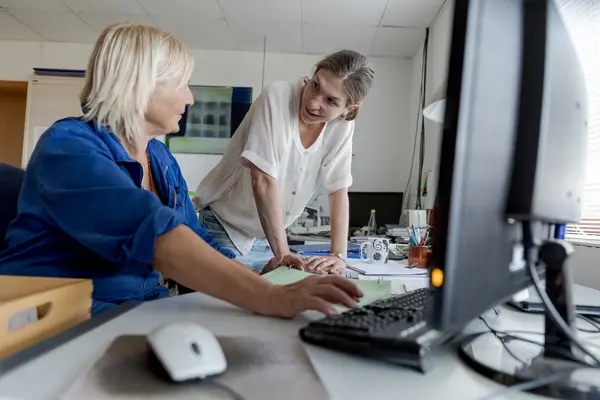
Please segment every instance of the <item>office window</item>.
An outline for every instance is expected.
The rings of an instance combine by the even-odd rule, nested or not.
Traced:
[[[570,241],[600,245],[600,48],[599,44],[600,32],[600,0],[557,0],[558,7],[566,21],[567,27],[571,35],[580,58],[588,89],[589,100],[588,105],[589,116],[588,125],[589,134],[588,145],[586,180],[583,196],[583,207],[582,218],[579,224],[568,227],[567,236]]]

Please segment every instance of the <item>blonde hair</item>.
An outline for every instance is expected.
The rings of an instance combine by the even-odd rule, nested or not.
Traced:
[[[315,68],[315,74],[321,69],[329,71],[344,81],[344,85],[347,96],[347,101],[346,106],[358,106],[343,118],[348,121],[354,120],[358,115],[360,104],[368,93],[374,80],[375,73],[366,56],[358,52],[351,50],[341,50],[327,56],[318,63]]]
[[[145,112],[152,95],[160,83],[169,80],[179,80],[179,85],[186,85],[191,75],[194,65],[193,57],[181,41],[162,29],[131,22],[124,22],[111,25],[104,29],[97,40],[89,60],[85,76],[85,85],[79,97],[84,108],[84,117],[86,121],[95,120],[102,126],[112,131],[123,141],[126,148],[131,151],[137,151],[137,138],[143,134],[142,130]]]

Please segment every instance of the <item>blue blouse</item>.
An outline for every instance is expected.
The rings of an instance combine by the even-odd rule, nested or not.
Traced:
[[[96,305],[100,303],[118,304],[127,300],[147,300],[167,295],[166,289],[159,285],[159,274],[152,266],[156,238],[181,224],[185,224],[209,244],[229,258],[235,257],[231,251],[220,247],[218,243],[199,222],[188,194],[188,190],[176,160],[163,143],[155,139],[149,141],[147,150],[155,186],[161,198],[142,188],[142,165],[131,158],[116,136],[94,122],[86,122],[79,118],[66,118],[56,122],[42,135],[31,157],[18,201],[18,215],[8,228],[3,251],[0,255],[0,274],[57,277],[91,278],[94,284],[93,298]]]

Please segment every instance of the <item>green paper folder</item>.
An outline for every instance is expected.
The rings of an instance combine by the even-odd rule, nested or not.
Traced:
[[[387,280],[378,281],[374,280],[352,280],[360,289],[364,295],[357,305],[359,307],[367,305],[377,300],[388,297],[391,291],[391,281]],[[286,267],[280,267],[262,276],[272,283],[282,285],[294,283],[313,275],[309,273]],[[339,312],[347,309],[345,306],[335,305]]]

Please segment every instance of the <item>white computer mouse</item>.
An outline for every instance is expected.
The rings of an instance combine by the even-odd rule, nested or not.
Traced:
[[[202,379],[225,372],[227,365],[226,359],[218,341],[213,333],[197,324],[186,321],[170,323],[159,327],[148,335],[147,340],[152,354],[172,381],[179,382],[195,379]]]

